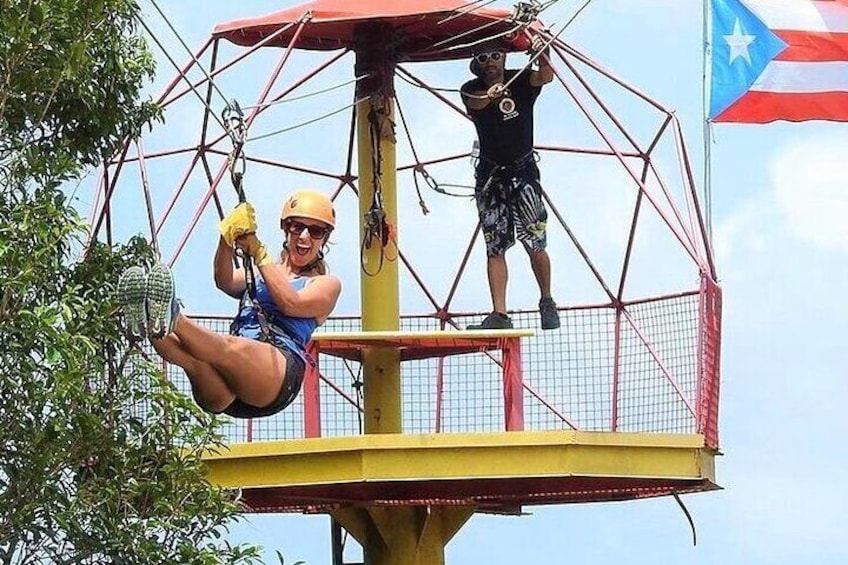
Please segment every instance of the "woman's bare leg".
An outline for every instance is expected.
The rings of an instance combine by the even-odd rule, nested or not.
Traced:
[[[176,334],[170,334],[161,339],[152,339],[151,343],[156,351],[163,359],[184,369],[190,381],[194,398],[198,405],[205,410],[214,413],[220,413],[230,405],[236,397],[235,391],[231,390],[227,381],[212,365],[199,360],[186,351]]]
[[[275,346],[246,338],[218,334],[195,323],[183,315],[179,315],[174,326],[174,331],[182,348],[192,357],[211,366],[226,383],[228,387],[241,401],[254,406],[262,407],[270,404],[277,398],[285,377],[286,359]]]

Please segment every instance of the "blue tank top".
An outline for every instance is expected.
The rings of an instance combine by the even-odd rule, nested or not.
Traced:
[[[303,357],[305,356],[305,348],[318,324],[315,318],[305,318],[288,316],[281,311],[273,300],[266,284],[261,277],[257,276],[255,281],[256,289],[256,298],[269,323],[273,338],[278,346],[284,346]],[[245,292],[240,311],[235,320],[238,335],[258,339],[262,334],[256,310]],[[308,277],[298,277],[291,281],[291,286],[295,291],[299,291],[305,287]]]

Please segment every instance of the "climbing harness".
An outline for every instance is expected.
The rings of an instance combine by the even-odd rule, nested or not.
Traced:
[[[230,176],[240,204],[247,202],[243,184],[244,175],[246,171],[246,160],[244,148],[247,132],[243,111],[236,100],[232,99],[222,111],[221,118],[226,126],[226,130],[233,143],[233,148],[228,158]],[[271,342],[271,334],[267,317],[257,298],[255,274],[251,256],[236,246],[234,252],[237,259],[241,261],[244,269],[247,295],[256,314],[261,333],[260,341]],[[243,297],[239,302],[238,313],[244,306],[245,298]],[[235,320],[230,328],[231,333],[235,333],[236,325]]]
[[[244,113],[236,100],[232,99],[222,111],[221,117],[226,127],[226,131],[233,144],[233,148],[228,157],[229,169],[232,183],[238,195],[239,203],[246,202],[243,186],[243,178],[246,171],[246,157],[244,151],[247,130],[244,119]]]
[[[534,150],[517,159],[513,163],[506,165],[499,165],[487,159],[481,157],[491,168],[487,179],[480,189],[482,193],[487,192],[493,183],[497,181],[505,182],[507,186],[511,187],[506,196],[511,199],[514,198],[515,193],[518,189],[518,185],[515,181],[520,179],[520,173],[530,165],[539,161],[539,154]]]
[[[369,209],[364,215],[364,232],[360,250],[363,272],[369,276],[375,276],[381,271],[385,261],[394,261],[398,256],[386,257],[386,249],[390,242],[394,242],[396,248],[396,238],[391,227],[387,221],[382,192],[382,168],[383,160],[381,142],[385,138],[395,141],[395,124],[389,117],[389,111],[385,97],[381,95],[372,95],[372,107],[368,116],[372,161],[372,180],[373,192],[372,199]],[[380,245],[379,262],[375,270],[371,271],[366,265],[365,250],[370,249],[374,245]]]

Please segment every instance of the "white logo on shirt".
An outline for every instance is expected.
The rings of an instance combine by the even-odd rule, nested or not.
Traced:
[[[519,114],[516,110],[516,106],[515,102],[512,98],[506,97],[501,100],[499,104],[499,109],[503,115],[503,121],[507,121],[512,119],[518,116]]]

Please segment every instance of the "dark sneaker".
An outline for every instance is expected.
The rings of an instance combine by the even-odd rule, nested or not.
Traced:
[[[156,264],[147,275],[146,290],[148,321],[148,335],[152,338],[161,338],[173,331],[173,327],[179,312],[179,305],[174,295],[175,287],[173,275],[169,267],[163,264]]]
[[[556,329],[560,327],[560,320],[556,305],[554,301],[550,296],[546,298],[541,298],[539,304],[539,309],[541,320],[541,328],[544,330]]]
[[[491,312],[480,324],[468,325],[466,329],[469,330],[489,330],[512,329],[513,325],[511,319],[507,315],[496,312]]]
[[[126,334],[130,341],[141,341],[147,336],[146,293],[146,282],[147,276],[145,270],[141,267],[135,266],[127,269],[121,276],[118,282],[117,290],[118,300],[123,311]]]

